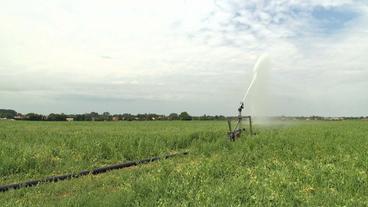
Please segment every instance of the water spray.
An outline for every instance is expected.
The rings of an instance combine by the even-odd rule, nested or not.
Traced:
[[[245,107],[246,100],[251,91],[251,90],[256,82],[258,74],[258,70],[268,57],[268,55],[263,55],[258,58],[256,63],[253,69],[253,76],[251,81],[243,97],[239,107],[238,110],[237,123],[234,128],[233,130],[231,124],[231,119],[228,119],[228,124],[229,130],[228,134],[229,138],[231,141],[235,141],[235,139],[240,137],[241,133],[247,129],[243,128],[242,127],[242,120],[246,118],[249,122],[249,133],[250,135],[254,135],[252,125],[252,118],[250,115],[246,116],[242,116],[242,112]]]

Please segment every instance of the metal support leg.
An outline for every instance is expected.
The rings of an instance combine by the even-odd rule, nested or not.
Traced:
[[[252,119],[250,115],[249,117],[249,127],[251,137],[253,134],[252,123]]]

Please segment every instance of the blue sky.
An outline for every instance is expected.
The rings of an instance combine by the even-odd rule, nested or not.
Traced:
[[[326,8],[322,7],[315,7],[312,11],[312,16],[314,19],[314,23],[317,28],[317,31],[331,35],[333,35],[333,33],[340,32],[340,30],[344,29],[350,23],[354,22],[355,19],[359,18],[361,14],[353,9],[348,7],[341,6],[339,7]]]
[[[18,0],[10,1],[0,0],[0,73],[2,80],[0,84],[0,108],[12,108],[22,112],[48,113],[53,112],[76,113],[109,111],[113,113],[165,113],[187,111],[192,114],[233,114],[252,77],[252,68],[258,56],[267,53],[272,61],[272,66],[269,72],[270,79],[266,82],[271,115],[320,115],[329,116],[352,115],[368,115],[368,98],[366,94],[368,71],[366,56],[368,49],[368,4],[363,1],[347,1],[317,0],[299,1],[285,0],[265,1],[253,0],[243,1],[205,0],[201,1],[187,0],[127,1],[110,0],[106,1],[66,0],[53,1],[39,0],[32,1]]]

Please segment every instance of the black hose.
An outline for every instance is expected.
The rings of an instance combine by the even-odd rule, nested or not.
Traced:
[[[186,155],[189,153],[187,152],[181,152],[183,153],[178,153],[166,155],[161,157],[154,157],[141,160],[131,161],[128,162],[115,164],[98,168],[91,170],[83,170],[78,173],[74,173],[56,176],[51,176],[43,179],[26,181],[25,182],[5,185],[0,186],[0,192],[4,192],[9,190],[12,189],[17,189],[35,186],[41,183],[53,182],[57,182],[59,181],[72,179],[91,174],[94,175],[104,173],[112,170],[124,168],[152,162],[157,161],[163,159],[167,159],[175,156],[182,155]]]

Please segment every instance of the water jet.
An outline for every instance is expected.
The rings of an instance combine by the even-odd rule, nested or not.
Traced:
[[[235,141],[235,139],[240,137],[241,133],[247,129],[243,128],[242,127],[242,123],[243,119],[247,119],[249,122],[249,133],[251,136],[254,135],[252,123],[252,117],[251,115],[243,116],[242,113],[245,107],[245,105],[247,98],[255,84],[257,79],[259,70],[260,70],[266,66],[264,66],[268,59],[268,55],[265,54],[260,56],[257,60],[255,65],[253,69],[253,76],[251,81],[242,99],[238,108],[237,122],[234,128],[232,130],[231,122],[231,118],[228,119],[228,127],[229,129],[228,136],[231,141]]]

